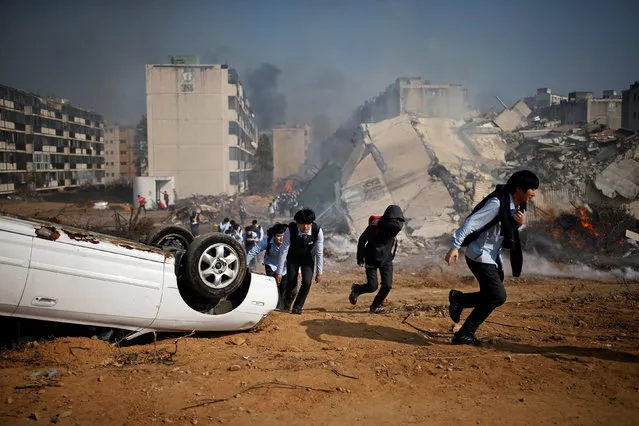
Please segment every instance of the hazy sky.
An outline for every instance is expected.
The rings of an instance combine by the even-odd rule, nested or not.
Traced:
[[[242,82],[264,62],[280,68],[279,89],[286,97],[288,123],[310,122],[310,118],[323,112],[339,121],[365,100],[381,92],[399,76],[421,76],[437,83],[460,83],[468,86],[470,101],[491,101],[495,93],[508,102],[534,93],[537,87],[550,87],[560,95],[575,90],[592,90],[599,96],[604,88],[625,89],[639,77],[639,1],[543,0],[525,1],[319,0],[148,1],[144,0],[0,0],[3,18],[0,35],[0,83],[46,95],[60,96],[103,114],[107,120],[124,124],[137,122],[145,110],[145,63],[166,63],[169,54],[197,54],[203,62],[225,62],[239,70]]]

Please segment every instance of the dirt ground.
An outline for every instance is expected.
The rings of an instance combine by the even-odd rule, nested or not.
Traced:
[[[253,331],[228,334],[163,335],[119,349],[95,338],[60,338],[44,343],[33,343],[0,353],[0,424],[215,424],[616,424],[637,424],[639,402],[639,293],[634,283],[524,278],[507,280],[508,302],[494,313],[478,333],[487,343],[481,348],[450,345],[452,323],[447,313],[447,292],[451,285],[468,292],[475,287],[472,278],[461,273],[458,278],[444,278],[435,272],[398,272],[385,316],[366,312],[372,296],[361,296],[359,304],[351,307],[346,298],[351,283],[362,279],[358,270],[344,268],[339,272],[327,272],[323,283],[313,285],[303,316],[274,312]],[[51,377],[29,378],[30,373],[54,369],[60,374]]]

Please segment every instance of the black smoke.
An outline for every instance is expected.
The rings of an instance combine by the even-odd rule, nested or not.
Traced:
[[[269,63],[264,63],[258,68],[249,73],[248,82],[248,92],[249,100],[255,112],[259,131],[269,130],[277,126],[285,124],[287,103],[285,95],[278,90],[278,78],[282,71],[277,67]]]

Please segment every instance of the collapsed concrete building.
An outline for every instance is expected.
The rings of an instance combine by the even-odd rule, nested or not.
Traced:
[[[618,194],[620,203],[629,204],[639,195],[639,149],[634,148],[639,142],[639,136],[622,137],[607,129],[574,128],[570,125],[555,129],[556,124],[525,119],[531,111],[522,100],[494,117],[460,119],[456,113],[448,117],[417,112],[394,114],[386,118],[380,113],[372,123],[362,119],[359,124],[341,128],[342,136],[332,141],[342,143],[332,152],[339,153],[329,158],[306,187],[300,197],[302,204],[316,209],[323,224],[335,219],[337,227],[355,237],[367,226],[369,216],[382,213],[388,204],[398,204],[404,209],[407,220],[406,233],[411,236],[426,239],[441,236],[454,230],[475,205],[493,189],[495,184],[504,182],[514,170],[526,168],[538,174],[543,183],[534,203],[540,212],[565,211],[577,203],[598,202]],[[535,219],[540,213],[532,209],[530,218]]]

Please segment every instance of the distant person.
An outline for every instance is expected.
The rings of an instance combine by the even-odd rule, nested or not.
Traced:
[[[264,237],[264,232],[263,228],[259,225],[257,219],[253,219],[251,225],[251,230],[256,233],[257,237],[257,241],[261,241]]]
[[[143,209],[146,215],[146,199],[142,196],[139,193],[137,197],[138,201],[138,215],[141,211]]]
[[[274,221],[276,213],[275,200],[273,200],[268,206],[268,215],[272,223]]]
[[[233,238],[241,244],[242,244],[244,239],[241,226],[238,223],[234,224],[231,232],[230,233],[231,237]]]
[[[250,251],[257,243],[259,241],[257,233],[253,230],[251,226],[246,226],[244,229],[244,247],[246,252]],[[256,266],[255,262],[248,263],[250,270],[254,270]]]
[[[365,267],[367,284],[363,285],[353,284],[349,298],[350,303],[355,305],[359,296],[362,294],[375,292],[378,287],[377,271],[379,270],[381,278],[381,288],[370,305],[370,313],[381,314],[386,312],[383,303],[392,288],[393,274],[393,261],[397,247],[396,237],[401,230],[405,221],[403,213],[400,207],[396,205],[389,205],[382,216],[372,217],[367,227],[359,238],[357,249],[357,264],[361,267]]]
[[[169,195],[167,191],[166,190],[163,192],[163,196],[165,207],[168,208],[169,206]]]
[[[281,310],[289,310],[293,304],[291,312],[295,314],[301,314],[312,283],[314,267],[316,274],[315,280],[317,284],[322,280],[323,266],[323,253],[324,237],[322,229],[315,221],[315,213],[310,209],[302,209],[295,214],[294,221],[289,224],[283,236],[283,241],[278,260],[278,268],[274,277],[278,283],[282,282],[284,271],[288,271]],[[299,270],[301,269],[302,281],[299,291],[297,291]]]
[[[201,220],[201,213],[199,209],[197,209],[192,211],[189,219],[190,221],[190,227],[192,235],[196,237],[200,235],[199,227]]]
[[[241,205],[239,209],[240,224],[243,225],[245,222],[247,218],[247,213],[246,209],[244,205]]]
[[[232,226],[228,217],[225,217],[222,222],[219,223],[218,228],[218,232],[223,233],[227,233],[227,232]]]
[[[526,170],[514,172],[505,185],[497,185],[496,189],[478,204],[451,238],[451,248],[445,256],[445,261],[449,264],[458,262],[458,251],[463,246],[467,246],[465,256],[469,268],[479,283],[480,292],[466,293],[452,289],[449,294],[449,313],[452,320],[458,324],[463,309],[474,308],[459,331],[455,333],[451,343],[481,346],[481,341],[474,336],[478,328],[489,316],[493,310],[505,303],[507,295],[504,286],[504,275],[501,254],[502,247],[509,249],[513,276],[520,276],[523,260],[519,236],[519,229],[525,222],[525,214],[526,204],[532,200],[539,185],[539,179],[533,172]]]

